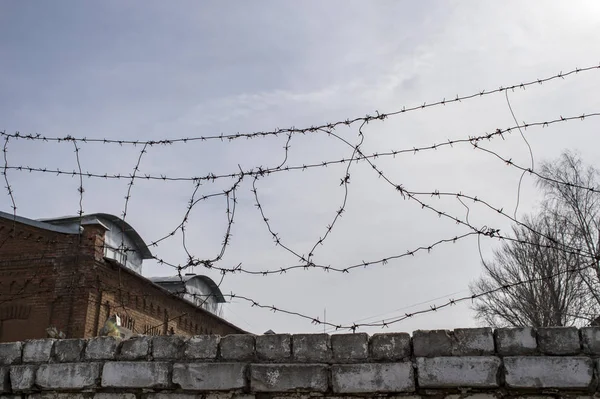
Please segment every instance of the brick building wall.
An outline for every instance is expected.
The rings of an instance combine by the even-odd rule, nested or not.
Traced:
[[[102,257],[104,229],[101,225],[86,225],[82,235],[55,232],[6,219],[0,217],[0,342],[4,342],[47,337],[46,328],[52,325],[71,338],[95,337],[110,313],[120,314],[125,326],[140,334],[162,335],[171,332],[183,335],[210,333],[225,335],[245,332],[226,321],[175,296],[136,273]]]

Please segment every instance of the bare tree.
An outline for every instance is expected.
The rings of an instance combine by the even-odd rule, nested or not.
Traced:
[[[522,281],[532,282],[501,290],[481,297],[473,305],[477,319],[491,326],[566,326],[590,324],[600,313],[600,270],[597,263],[600,258],[600,194],[588,189],[597,187],[598,170],[584,166],[579,156],[565,151],[557,161],[543,163],[538,183],[544,194],[541,210],[537,215],[526,218],[522,224],[513,226],[514,241],[505,242],[494,253],[492,262],[484,262],[483,275],[471,285],[472,294],[477,294]]]

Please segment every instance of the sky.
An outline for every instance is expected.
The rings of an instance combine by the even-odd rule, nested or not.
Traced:
[[[547,77],[600,63],[600,4],[596,1],[371,1],[256,1],[252,2],[186,1],[21,2],[8,0],[0,2],[0,131],[58,137],[155,140],[267,131],[291,127],[302,128],[403,109]],[[472,231],[400,195],[393,185],[420,192],[442,191],[476,196],[520,218],[536,209],[541,198],[532,177],[526,175],[518,192],[520,171],[467,144],[382,157],[372,160],[393,184],[389,184],[365,161],[350,164],[350,184],[340,184],[346,173],[347,163],[276,173],[259,178],[255,184],[262,210],[285,246],[305,255],[325,233],[346,197],[344,211],[323,243],[314,250],[314,262],[339,268],[394,256]],[[488,260],[500,241],[472,236],[403,258],[342,273],[297,269],[274,275],[225,274],[220,290],[332,323],[381,322],[469,295],[469,285],[481,274],[481,255]],[[291,135],[286,158],[286,135],[248,139],[192,141],[148,147],[139,162],[139,174],[189,177],[237,173],[263,167],[296,166],[350,158],[360,140],[359,123],[333,131],[347,142],[321,132]],[[413,148],[486,134],[515,125],[504,92],[387,117],[363,125],[361,151],[366,154]],[[244,176],[236,190],[237,203],[230,244],[216,266],[231,268],[240,264],[245,270],[276,270],[299,264],[297,257],[275,243],[256,205],[252,176]],[[529,123],[600,112],[600,69],[508,92],[517,121]],[[133,181],[125,218],[149,244],[170,233],[181,221],[195,187],[193,181]],[[79,209],[78,177],[7,169],[18,215],[34,219],[76,214]],[[214,258],[220,251],[227,226],[226,197],[218,196],[195,204],[186,226],[184,249],[180,232],[150,249],[154,255],[176,265],[187,263],[187,250],[199,259]],[[568,149],[578,151],[586,163],[600,167],[597,157],[599,117],[524,129],[523,133],[533,152],[534,167]],[[72,142],[49,142],[1,138],[6,147],[4,165],[71,171],[79,169]],[[253,306],[236,297],[226,305],[225,317],[249,332],[322,332],[325,328],[300,317]],[[140,155],[141,146],[79,142],[79,162],[83,172],[131,175]],[[469,300],[457,305],[395,323],[386,328],[359,328],[368,333],[477,326]],[[83,178],[82,211],[123,214],[129,179]],[[531,164],[529,148],[517,130],[481,145],[525,167]],[[469,203],[469,224],[510,232],[510,221],[485,207]],[[432,208],[465,219],[467,209],[453,197],[438,198],[425,195],[418,197]],[[195,198],[229,189],[236,180],[225,178],[201,183]],[[144,262],[144,276],[172,276],[176,270],[152,260]],[[197,267],[193,271],[221,281],[220,272]],[[0,209],[11,213],[11,199],[4,188]]]

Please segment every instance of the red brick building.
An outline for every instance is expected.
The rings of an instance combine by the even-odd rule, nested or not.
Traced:
[[[162,279],[155,283],[141,275],[142,261],[152,256],[143,240],[131,226],[118,217],[107,214],[95,214],[79,217],[39,220],[33,220],[0,212],[0,342],[47,337],[47,327],[55,327],[69,338],[84,338],[96,336],[110,314],[116,313],[121,317],[122,325],[135,333],[154,335],[173,333],[182,335],[211,334],[225,335],[245,332],[212,312],[168,288]],[[214,301],[224,301],[217,286],[208,284],[215,292],[211,309],[215,307]],[[204,282],[213,281],[205,276],[201,277]]]

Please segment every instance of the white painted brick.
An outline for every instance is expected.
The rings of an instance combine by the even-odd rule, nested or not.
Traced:
[[[246,364],[242,363],[195,363],[187,364],[177,363],[173,365],[173,383],[179,385],[182,389],[204,391],[215,391],[241,389],[245,387],[245,376]]]
[[[331,367],[332,375],[332,384],[334,393],[356,393],[415,392],[415,383],[413,367],[411,362],[402,362],[400,363],[387,363],[379,364],[375,363],[359,364],[334,365]]]
[[[169,386],[169,363],[161,362],[126,362],[120,361],[118,362],[108,362],[104,364],[102,375],[102,386],[110,388],[160,388]]]
[[[514,388],[587,388],[592,382],[594,369],[593,362],[590,358],[584,357],[560,357],[538,356],[526,356],[521,357],[504,357],[505,378],[506,386]]]
[[[288,364],[252,364],[250,370],[250,388],[252,392],[325,392],[328,388],[328,367],[324,365]]]
[[[97,381],[100,376],[101,363],[52,363],[50,364],[43,364],[38,367],[36,374],[36,384],[43,389],[82,389],[96,386]]]
[[[463,357],[449,357],[417,358],[418,383],[420,388],[450,388],[461,387],[484,388],[493,388],[498,387],[497,375],[502,361],[498,357],[484,356],[465,356]]]

